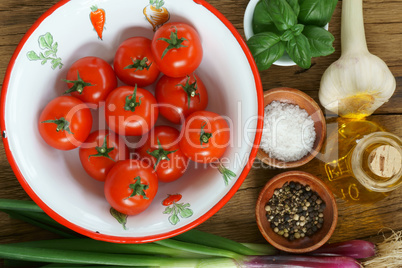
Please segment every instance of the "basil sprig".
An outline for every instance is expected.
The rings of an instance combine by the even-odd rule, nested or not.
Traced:
[[[280,58],[284,54],[285,50],[285,46],[281,39],[277,34],[270,32],[263,32],[265,33],[260,33],[251,37],[247,42],[249,48],[255,59],[257,66],[259,70],[264,70],[269,68],[272,64],[274,62]]]
[[[334,52],[333,44],[334,38],[332,34],[324,29],[322,27],[330,21],[338,0],[260,0],[257,4],[253,16],[253,30],[255,35],[250,38],[247,43],[260,71],[267,69],[286,52],[295,63],[302,68],[308,69],[311,65],[311,57],[326,56]]]

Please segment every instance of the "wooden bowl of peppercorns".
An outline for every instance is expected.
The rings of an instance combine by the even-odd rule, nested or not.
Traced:
[[[269,180],[261,191],[256,204],[256,219],[258,227],[263,236],[270,244],[283,251],[294,253],[303,253],[312,251],[318,248],[328,241],[335,229],[337,223],[338,215],[336,202],[332,193],[326,185],[318,178],[311,174],[300,171],[289,171],[280,174]]]

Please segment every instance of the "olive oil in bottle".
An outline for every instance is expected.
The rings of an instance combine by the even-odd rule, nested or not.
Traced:
[[[338,119],[338,126],[337,130],[330,133],[326,143],[322,151],[322,155],[324,163],[322,165],[323,171],[326,176],[326,182],[336,196],[352,203],[371,203],[380,200],[389,194],[389,192],[395,189],[402,184],[402,142],[400,138],[392,134],[385,131],[382,127],[375,123],[367,120]]]

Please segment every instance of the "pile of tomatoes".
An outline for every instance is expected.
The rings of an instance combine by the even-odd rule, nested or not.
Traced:
[[[79,147],[79,156],[82,166],[91,177],[104,183],[104,195],[112,208],[125,215],[134,215],[142,212],[150,205],[156,194],[160,182],[168,183],[181,178],[188,166],[190,160],[202,163],[218,163],[229,143],[230,130],[226,121],[222,116],[206,110],[208,99],[207,91],[201,79],[195,73],[202,60],[203,52],[199,35],[193,27],[184,23],[168,23],[159,28],[155,33],[152,40],[138,36],[127,39],[117,49],[112,66],[100,57],[84,57],[73,63],[68,72],[65,81],[69,88],[64,94],[50,101],[41,113],[38,125],[40,134],[47,144],[59,150],[71,150]],[[90,109],[104,105],[106,128],[92,131],[93,118]],[[128,148],[123,136],[144,136],[146,141],[137,148]],[[172,123],[181,125],[181,131],[169,125],[154,126],[160,114]],[[235,175],[220,165],[218,170],[226,177]],[[155,84],[155,96],[149,91],[143,88]],[[118,79],[123,82],[124,86],[118,86]],[[134,151],[136,157],[130,158]]]

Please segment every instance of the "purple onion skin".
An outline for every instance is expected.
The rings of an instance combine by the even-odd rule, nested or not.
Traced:
[[[292,255],[280,255],[276,256],[253,256],[245,257],[240,267],[249,268],[359,268],[361,267],[355,259],[347,257],[339,256],[314,256]]]
[[[351,240],[348,241],[330,244],[326,244],[322,246],[318,249],[307,254],[309,255],[330,256],[336,255],[349,257],[353,258],[358,259],[366,258],[374,256],[376,252],[376,249],[374,243],[368,241],[360,240]]]

